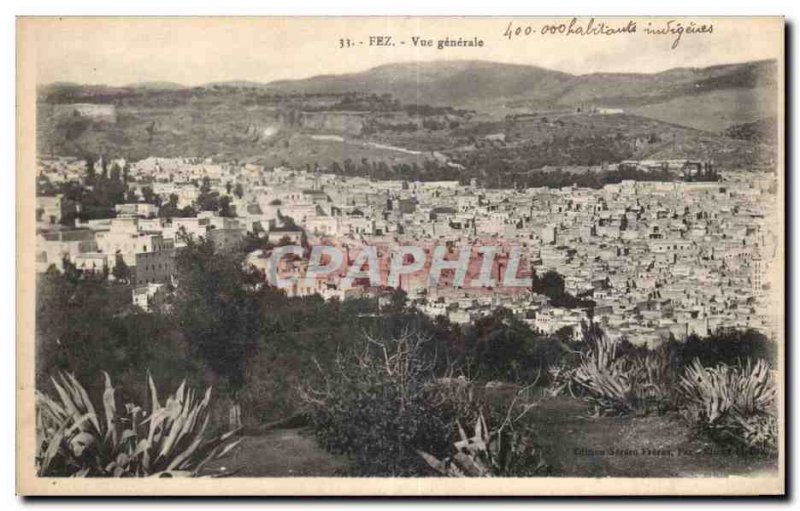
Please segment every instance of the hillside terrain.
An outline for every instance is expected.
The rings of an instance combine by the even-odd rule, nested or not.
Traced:
[[[46,154],[111,154],[128,158],[196,156],[257,161],[267,165],[313,166],[378,177],[413,179],[484,179],[513,174],[512,182],[536,169],[602,165],[628,159],[673,158],[712,159],[728,168],[768,167],[775,161],[776,62],[757,62],[700,69],[677,69],[654,74],[594,74],[578,76],[537,67],[470,61],[384,65],[361,73],[267,83],[227,82],[189,88],[163,81],[119,87],[57,83],[39,87],[38,104],[39,151]]]
[[[606,73],[575,75],[536,67],[476,61],[459,61],[385,65],[360,73],[332,76],[319,76],[301,80],[275,82],[265,85],[266,89],[280,92],[309,93],[358,91],[382,94],[387,93],[405,103],[426,103],[505,113],[509,110],[536,110],[592,104],[596,106],[629,109],[648,117],[718,132],[733,123],[754,121],[775,114],[777,85],[777,64],[773,61],[762,61],[702,68],[680,68],[652,74]],[[735,119],[721,118],[714,112],[736,112]],[[699,104],[708,106],[699,112],[695,107]]]

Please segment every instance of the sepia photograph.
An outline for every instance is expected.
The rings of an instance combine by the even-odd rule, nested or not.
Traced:
[[[780,17],[18,17],[17,31],[17,492],[24,495],[563,495],[782,495],[785,488],[785,296],[784,19]]]

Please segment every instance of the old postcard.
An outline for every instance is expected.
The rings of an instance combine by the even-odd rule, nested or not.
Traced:
[[[784,19],[778,18],[511,17],[18,18],[18,330],[17,489],[26,495],[771,495],[785,492],[784,151]]]

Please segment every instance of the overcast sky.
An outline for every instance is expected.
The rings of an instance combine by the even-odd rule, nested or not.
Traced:
[[[33,54],[38,84],[57,81],[117,85],[153,81],[168,81],[191,85],[230,80],[267,81],[360,71],[386,63],[423,60],[474,59],[534,65],[572,73],[609,72],[654,72],[676,67],[701,67],[716,64],[782,57],[782,21],[777,19],[677,19],[679,23],[713,24],[712,34],[683,34],[676,49],[670,49],[677,35],[645,36],[644,29],[650,21],[654,27],[664,27],[669,18],[637,19],[637,34],[606,36],[542,36],[542,26],[551,21],[538,18],[327,18],[82,18],[21,19],[19,27],[20,45],[28,45]],[[448,37],[484,40],[484,48],[413,48],[412,35],[435,40]],[[530,25],[534,33],[509,40],[502,35],[510,21],[522,28]],[[369,36],[391,35],[398,45],[391,47],[369,46]],[[615,18],[604,21],[615,27],[624,26],[628,19]],[[339,40],[349,38],[356,46],[340,50]],[[590,18],[583,17],[576,26],[585,26]]]

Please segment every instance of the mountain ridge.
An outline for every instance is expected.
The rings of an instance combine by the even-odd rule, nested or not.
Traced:
[[[111,89],[138,88],[183,88],[188,89],[206,87],[217,85],[246,86],[266,88],[272,86],[281,85],[318,79],[325,79],[363,74],[392,68],[438,66],[453,64],[499,66],[514,68],[536,69],[573,77],[603,77],[607,76],[628,77],[666,75],[678,72],[720,69],[748,65],[775,64],[775,60],[766,59],[713,65],[702,67],[675,67],[652,73],[620,72],[607,72],[571,73],[534,65],[491,61],[478,59],[460,60],[451,60],[443,59],[430,61],[417,61],[383,64],[369,68],[365,70],[351,73],[326,73],[300,78],[263,81],[240,79],[221,80],[203,83],[198,85],[187,85],[177,82],[166,80],[159,80],[127,83],[123,85],[111,85],[99,83],[83,83],[72,81],[55,81],[39,85],[44,88],[57,87],[67,87],[71,88],[84,87],[103,87]]]
[[[777,60],[763,60],[699,67],[677,67],[654,73],[614,73],[602,72],[573,74],[532,65],[502,63],[482,60],[439,60],[385,64],[355,73],[317,75],[301,79],[279,80],[264,83],[244,80],[213,82],[196,87],[184,87],[172,82],[147,82],[119,88],[73,84],[44,86],[43,91],[81,88],[111,97],[131,91],[146,90],[150,92],[219,87],[250,88],[273,94],[317,94],[358,92],[372,94],[390,94],[401,103],[459,107],[499,116],[555,109],[576,109],[588,106],[621,109],[627,112],[710,131],[721,131],[730,126],[775,116],[777,107]],[[724,119],[714,120],[724,111]]]

